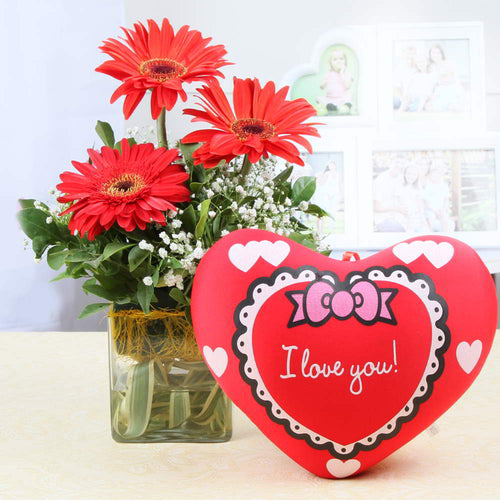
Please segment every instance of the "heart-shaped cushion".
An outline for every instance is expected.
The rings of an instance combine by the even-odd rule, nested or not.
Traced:
[[[197,341],[213,374],[225,392],[280,449],[305,468],[320,476],[342,478],[361,472],[395,451],[431,424],[461,396],[478,374],[490,349],[495,331],[497,314],[496,294],[491,276],[475,251],[460,241],[440,236],[426,236],[410,239],[363,260],[341,261],[328,258],[286,238],[262,230],[238,230],[224,237],[207,252],[197,269],[192,294],[192,315]]]

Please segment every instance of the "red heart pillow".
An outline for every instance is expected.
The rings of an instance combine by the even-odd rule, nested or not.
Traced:
[[[320,476],[340,478],[361,472],[398,449],[431,424],[461,396],[481,370],[492,343],[497,321],[497,303],[493,282],[486,268],[474,250],[457,240],[439,236],[426,236],[410,239],[362,260],[352,262],[338,261],[316,253],[286,238],[262,230],[239,230],[223,238],[208,251],[197,268],[192,295],[192,314],[197,341],[208,365],[224,391],[278,447],[303,467]]]

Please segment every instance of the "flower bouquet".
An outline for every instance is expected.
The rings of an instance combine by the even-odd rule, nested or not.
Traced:
[[[235,79],[232,105],[218,83],[226,52],[222,45],[210,45],[210,39],[184,25],[176,34],[166,18],[159,27],[153,20],[124,30],[124,38],[106,40],[100,49],[111,58],[96,69],[122,82],[111,98],[111,103],[124,95],[123,112],[127,120],[147,94],[150,99],[152,120],[156,120],[157,140],[144,143],[133,137],[117,140],[110,124],[97,121],[96,132],[104,144],[100,150],[90,148],[82,161],[72,161],[75,170],[61,173],[55,207],[30,199],[20,200],[19,221],[32,246],[36,259],[46,258],[48,265],[55,270],[65,269],[54,279],[83,278],[83,292],[97,296],[100,300],[85,307],[80,317],[108,309],[110,350],[111,417],[113,438],[122,442],[175,441],[224,441],[231,437],[230,404],[205,365],[196,344],[190,320],[190,293],[196,266],[206,250],[225,234],[240,228],[262,228],[276,232],[317,250],[320,242],[309,219],[328,215],[309,201],[315,192],[315,178],[299,177],[292,182],[293,165],[304,165],[296,145],[311,149],[304,135],[318,136],[313,124],[305,122],[316,113],[304,99],[286,101],[287,88],[276,89],[272,81],[262,86],[257,79]],[[199,108],[183,110],[196,122],[203,122],[206,127],[186,135],[173,147],[167,136],[166,115],[180,99],[186,101],[185,83],[203,82],[198,90]]]

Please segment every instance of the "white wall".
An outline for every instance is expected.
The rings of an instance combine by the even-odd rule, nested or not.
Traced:
[[[2,76],[0,80],[0,136],[2,140],[0,171],[1,244],[0,249],[0,330],[104,330],[107,326],[95,318],[76,320],[85,303],[99,301],[84,296],[79,283],[71,280],[48,283],[58,273],[49,269],[45,262],[35,265],[32,250],[23,251],[23,236],[15,218],[18,198],[49,199],[48,190],[58,184],[58,173],[71,168],[71,160],[85,158],[87,148],[97,142],[94,128],[97,118],[110,121],[116,126],[123,127],[119,107],[109,105],[109,97],[116,85],[111,79],[93,70],[104,59],[98,49],[101,41],[115,31],[117,26],[123,23],[123,0],[72,2],[57,0],[42,2],[38,0],[4,1],[0,2],[0,56]]]
[[[483,21],[485,37],[487,125],[489,130],[500,130],[500,58],[497,51],[500,46],[500,2],[496,0],[302,0],[253,0],[248,2],[239,0],[167,0],[125,0],[125,15],[128,26],[137,20],[169,18],[176,30],[185,23],[199,30],[205,35],[213,37],[215,43],[224,43],[228,51],[228,59],[237,64],[224,69],[229,86],[233,75],[279,81],[288,70],[299,64],[309,61],[313,46],[318,36],[337,25],[417,22]],[[169,127],[176,138],[193,129],[186,117],[181,117],[179,106],[171,114]],[[141,106],[140,112],[129,120],[134,125],[147,123],[148,113],[146,106]]]

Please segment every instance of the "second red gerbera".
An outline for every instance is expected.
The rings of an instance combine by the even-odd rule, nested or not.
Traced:
[[[258,80],[234,78],[233,111],[219,83],[197,89],[201,95],[201,105],[203,109],[185,109],[184,113],[194,116],[193,121],[203,121],[212,124],[215,128],[196,131],[189,134],[181,141],[185,143],[203,142],[202,146],[196,150],[193,156],[196,164],[203,164],[205,168],[215,167],[221,160],[230,161],[239,155],[247,155],[251,163],[257,162],[262,156],[266,157],[270,154],[281,157],[290,162],[303,165],[299,150],[291,141],[295,142],[312,152],[311,145],[303,136],[320,136],[313,123],[303,123],[316,114],[315,109],[304,99],[286,100],[288,86],[276,91],[273,82],[268,82],[262,89]]]
[[[82,238],[86,233],[89,240],[93,240],[96,236],[116,223],[126,231],[131,231],[138,227],[144,231],[147,224],[154,221],[162,225],[166,223],[164,210],[176,210],[174,203],[190,200],[190,191],[184,184],[189,176],[181,166],[172,163],[178,156],[178,150],[161,148],[155,149],[152,144],[129,145],[125,138],[121,142],[121,151],[105,146],[99,152],[89,148],[88,153],[92,163],[84,163],[73,161],[73,166],[81,173],[65,172],[60,175],[61,182],[57,187],[64,195],[58,198],[59,203],[72,203],[61,215],[73,213],[68,226],[72,234],[76,229]]]

